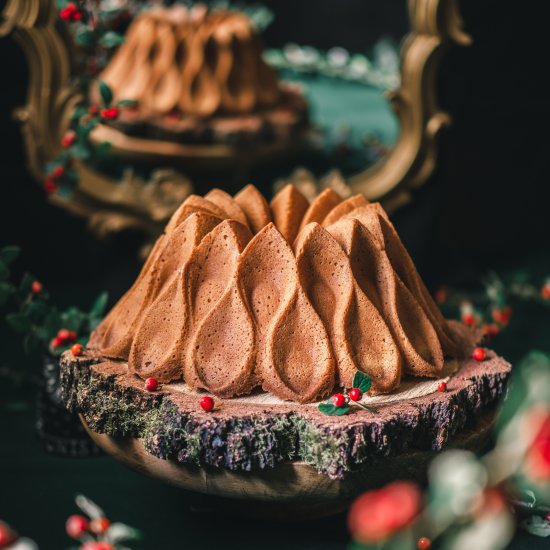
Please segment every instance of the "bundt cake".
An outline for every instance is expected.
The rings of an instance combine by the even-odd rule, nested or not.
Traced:
[[[328,188],[310,204],[292,184],[280,191],[270,203],[250,184],[233,197],[217,188],[202,197],[194,195],[187,198],[170,220],[163,235],[159,238],[135,283],[92,334],[89,347],[109,358],[127,361],[129,370],[142,378],[153,377],[164,383],[183,379],[191,389],[204,389],[224,399],[248,394],[258,387],[286,401],[313,402],[326,396],[338,385],[350,387],[355,371],[367,372],[372,381],[371,393],[388,393],[398,387],[404,375],[439,377],[446,357],[460,357],[470,351],[471,340],[461,325],[446,321],[429,295],[399,237],[381,206],[357,195],[344,200]]]
[[[181,5],[168,8],[158,8],[142,12],[129,27],[126,38],[98,78],[111,88],[115,100],[135,100],[136,106],[132,109],[124,109],[119,118],[109,124],[129,135],[189,144],[236,143],[243,141],[250,143],[284,140],[303,132],[307,125],[307,104],[295,87],[281,85],[273,69],[263,61],[261,44],[248,17],[240,12],[220,9],[210,10],[203,6],[188,9]],[[92,99],[99,101],[98,85],[92,88]]]

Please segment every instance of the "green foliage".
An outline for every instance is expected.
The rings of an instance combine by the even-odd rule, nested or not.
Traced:
[[[354,376],[352,384],[352,387],[357,388],[363,393],[365,393],[369,391],[371,387],[372,383],[370,377],[366,374],[360,371],[357,371]]]
[[[318,410],[322,413],[328,415],[341,416],[347,414],[350,409],[349,405],[345,405],[341,407],[337,407],[333,404],[329,402],[318,404]]]
[[[100,81],[99,85],[99,89],[101,97],[105,105],[108,106],[112,103],[113,98],[113,94],[111,89],[104,81]]]
[[[0,264],[3,268],[5,279],[0,282],[0,306],[9,306],[9,310],[5,314],[6,324],[17,334],[21,336],[24,350],[28,354],[40,348],[44,350],[49,349],[58,355],[70,346],[73,342],[69,342],[52,350],[49,345],[61,328],[76,332],[79,343],[86,344],[90,333],[101,321],[107,302],[107,296],[105,292],[99,295],[88,312],[83,311],[74,306],[60,312],[50,301],[48,293],[43,289],[38,293],[32,293],[32,287],[36,279],[28,273],[24,275],[18,285],[9,281],[10,275],[8,264],[14,261],[19,253],[19,249],[15,247],[7,247],[0,250]]]
[[[116,47],[120,45],[124,42],[124,36],[116,32],[112,31],[107,31],[99,40],[100,45],[106,48],[112,48]]]

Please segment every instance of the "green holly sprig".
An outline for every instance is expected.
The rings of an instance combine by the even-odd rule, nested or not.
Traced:
[[[0,306],[5,306],[8,310],[5,315],[6,324],[23,338],[23,348],[27,354],[41,348],[57,357],[74,343],[86,344],[90,334],[102,319],[107,302],[107,293],[101,293],[87,312],[73,306],[65,310],[60,310],[50,302],[49,294],[35,277],[26,273],[18,284],[10,280],[10,267],[20,254],[20,249],[13,245],[0,249]]]
[[[372,413],[378,413],[376,408],[365,405],[360,402],[364,394],[369,391],[372,385],[371,379],[367,374],[360,371],[356,371],[352,384],[352,388],[348,390],[344,390],[344,393],[337,393],[332,396],[331,400],[318,405],[318,410],[325,415],[334,416],[341,416],[347,414],[354,405]]]
[[[104,161],[108,158],[111,147],[110,142],[103,142],[94,146],[90,139],[91,132],[102,122],[117,120],[122,108],[131,108],[136,105],[136,101],[127,99],[114,102],[111,88],[105,82],[99,81],[99,88],[101,100],[99,105],[87,103],[80,104],[75,109],[71,118],[71,129],[66,132],[61,141],[62,151],[58,156],[46,165],[46,177],[44,181],[44,187],[47,193],[55,193],[62,197],[69,197],[78,183],[78,173],[74,168],[75,162],[80,161],[85,162],[93,166],[100,167]]]

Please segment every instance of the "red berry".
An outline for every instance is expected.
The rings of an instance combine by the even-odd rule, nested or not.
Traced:
[[[77,336],[77,333],[73,331],[69,331],[68,334],[67,338],[69,341],[76,340]]]
[[[541,295],[543,299],[549,300],[550,298],[550,283],[546,283],[541,289]]]
[[[545,520],[550,523],[550,514],[548,514],[545,516]]]
[[[76,539],[80,538],[83,534],[87,532],[88,528],[88,522],[86,518],[80,515],[72,515],[67,519],[65,527],[67,534],[72,538]]]
[[[440,288],[435,294],[435,299],[437,303],[442,304],[446,301],[447,297],[447,290],[444,288]]]
[[[0,548],[3,548],[9,545],[16,540],[16,534],[12,531],[8,525],[1,521],[0,522]]]
[[[145,382],[145,389],[148,391],[156,391],[158,388],[158,383],[156,379],[151,377],[152,378],[147,378]]]
[[[505,326],[509,324],[512,313],[512,307],[508,306],[502,309],[497,309],[493,310],[492,315],[493,319],[498,323]]]
[[[64,328],[63,328],[58,331],[57,336],[59,338],[63,341],[67,341],[69,338],[70,331],[68,329]]]
[[[31,288],[31,292],[34,294],[38,294],[42,292],[43,288],[42,284],[37,280],[36,280],[32,283]]]
[[[486,353],[484,349],[479,347],[475,348],[472,354],[472,357],[477,361],[483,361],[486,357]]]
[[[105,119],[110,120],[114,120],[118,117],[119,113],[119,109],[115,107],[110,107],[112,108],[106,108],[101,110],[101,116]]]
[[[442,393],[446,392],[447,388],[447,383],[444,381],[442,381],[438,384],[437,391]]]
[[[425,537],[420,537],[417,542],[417,546],[418,550],[429,550],[431,546],[431,540]]]
[[[107,531],[111,524],[110,519],[103,517],[101,518],[95,519],[90,522],[89,528],[91,532],[97,534],[101,534]]]
[[[62,166],[58,166],[53,169],[52,174],[53,177],[58,179],[63,177],[65,174],[65,168]]]
[[[201,408],[207,412],[211,411],[214,407],[214,402],[213,398],[209,396],[206,396],[201,399],[199,403]]]
[[[81,550],[115,550],[115,547],[109,543],[105,542],[91,541],[89,541],[85,543],[78,549]]]
[[[360,389],[358,388],[352,388],[349,392],[349,396],[352,401],[360,401],[362,397],[362,393]]]
[[[64,343],[62,339],[56,336],[52,341],[52,346],[55,347],[60,347]]]
[[[338,394],[334,394],[332,398],[334,406],[339,408],[340,407],[344,406],[346,402],[345,396],[340,393],[336,393]]]
[[[57,191],[58,187],[57,185],[52,178],[48,176],[45,180],[44,183],[44,190],[49,194],[55,193]]]
[[[71,352],[74,357],[82,355],[83,350],[83,346],[81,344],[77,343],[71,347]]]
[[[76,134],[73,130],[68,130],[64,135],[61,140],[61,144],[63,148],[68,148],[70,147],[75,143],[76,139]]]
[[[77,11],[76,11],[72,14],[72,18],[70,18],[74,21],[78,21],[81,20],[83,15],[81,11],[79,10]]]
[[[471,326],[475,325],[475,318],[473,314],[471,313],[467,313],[463,315],[462,319],[464,324]]]

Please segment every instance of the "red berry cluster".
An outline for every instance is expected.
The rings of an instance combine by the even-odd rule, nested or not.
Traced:
[[[332,400],[335,407],[339,408],[343,407],[348,403],[348,399],[356,403],[362,399],[363,395],[360,389],[356,387],[353,387],[347,391],[347,397],[342,393],[337,393],[332,396]]]
[[[44,189],[48,194],[55,193],[58,188],[57,182],[65,177],[66,173],[66,169],[65,166],[60,164],[53,169],[46,177],[44,181]]]
[[[70,2],[60,11],[59,15],[61,19],[70,22],[76,22],[81,20],[83,16],[83,13],[77,6],[74,2]]]
[[[77,336],[76,332],[63,328],[58,331],[57,335],[53,339],[51,343],[52,347],[56,348],[62,346],[66,345],[76,340]]]
[[[83,515],[71,515],[66,522],[66,532],[71,538],[79,540],[87,536],[94,535],[101,537],[109,528],[111,524],[110,520],[104,517],[93,519],[89,521]],[[99,540],[87,540],[80,548],[80,550],[114,550],[114,546],[107,542]]]

